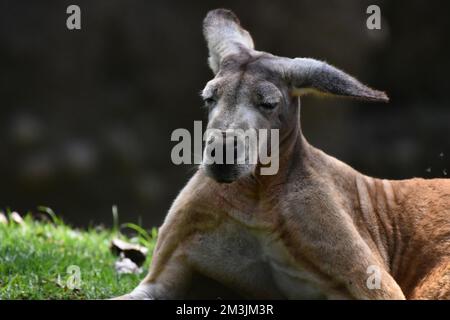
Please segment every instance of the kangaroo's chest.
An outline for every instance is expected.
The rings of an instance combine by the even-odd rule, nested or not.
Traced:
[[[207,233],[197,235],[195,249],[191,251],[190,257],[194,265],[203,273],[215,279],[232,288],[238,288],[246,296],[254,298],[272,298],[309,299],[326,298],[319,280],[313,272],[307,270],[291,256],[285,245],[277,234],[240,223],[230,219],[214,230]]]
[[[271,272],[273,280],[278,288],[282,291],[286,298],[291,299],[314,299],[327,298],[320,284],[322,280],[311,271],[306,269],[302,264],[302,262],[294,259],[285,245],[276,235],[266,235],[265,233],[257,235],[261,248],[261,254],[260,259],[266,263]]]

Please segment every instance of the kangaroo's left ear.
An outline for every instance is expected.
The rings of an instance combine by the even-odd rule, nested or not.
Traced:
[[[208,13],[203,22],[203,31],[209,50],[209,63],[210,67],[215,74],[219,71],[220,65],[224,58],[230,55],[237,54],[243,51],[254,49],[253,41],[248,31],[242,28],[238,18],[232,11],[225,9],[217,9],[209,12]]]
[[[292,95],[301,95],[306,93],[315,92],[340,96],[349,97],[370,101],[375,101],[388,102],[390,98],[383,92],[372,89],[364,85],[351,76],[340,70],[324,62],[313,59],[305,58],[296,58],[284,63],[284,73],[293,86],[292,91]]]

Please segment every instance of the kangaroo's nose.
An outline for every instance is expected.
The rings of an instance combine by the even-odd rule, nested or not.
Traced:
[[[207,144],[207,148],[213,148],[210,153],[212,157],[216,157],[216,151],[219,147],[221,149],[223,158],[221,163],[226,164],[230,164],[230,161],[233,165],[237,163],[238,155],[238,137],[233,135],[227,136],[226,132],[222,132],[220,137],[221,139],[213,135],[208,139]],[[215,159],[218,160],[220,163],[220,159]]]

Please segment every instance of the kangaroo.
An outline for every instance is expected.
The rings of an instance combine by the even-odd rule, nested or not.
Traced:
[[[377,102],[388,102],[386,94],[363,85],[359,81],[327,63],[307,58],[286,58],[255,50],[251,35],[242,28],[237,17],[230,10],[218,9],[209,12],[204,20],[203,29],[209,51],[209,64],[214,76],[201,93],[209,111],[208,127],[223,131],[239,129],[279,129],[279,171],[273,175],[261,175],[261,164],[229,164],[203,163],[178,196],[171,207],[160,230],[149,273],[136,289],[120,299],[177,299],[195,296],[195,289],[207,281],[219,284],[243,298],[270,299],[450,299],[450,179],[414,179],[395,181],[368,177],[310,145],[302,134],[300,119],[300,97],[308,93],[341,96]],[[211,286],[210,299],[214,294]]]

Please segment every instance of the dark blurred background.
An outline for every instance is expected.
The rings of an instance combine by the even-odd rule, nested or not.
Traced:
[[[193,173],[193,167],[172,165],[170,152],[175,143],[170,141],[171,132],[178,127],[193,130],[193,121],[205,119],[198,93],[212,75],[206,64],[207,50],[202,36],[201,23],[207,11],[218,6],[235,10],[243,25],[252,33],[257,48],[282,56],[309,56],[328,61],[376,88],[387,91],[391,98],[391,104],[366,104],[350,100],[303,98],[302,123],[305,136],[313,145],[346,162],[365,174],[396,179],[412,177],[445,177],[450,169],[450,60],[450,6],[448,1],[225,1],[124,1],[107,0],[85,1],[0,1],[0,209],[10,208],[23,212],[44,205],[51,207],[69,223],[79,226],[91,224],[112,224],[111,205],[118,205],[121,222],[141,222],[146,226],[159,225],[175,196]],[[82,30],[70,32],[66,27],[66,7],[74,3],[81,7]],[[366,9],[369,4],[379,4],[383,18],[381,30],[368,30]]]

